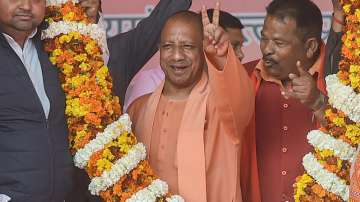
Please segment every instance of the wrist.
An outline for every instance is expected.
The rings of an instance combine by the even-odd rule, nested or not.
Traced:
[[[332,16],[332,30],[337,33],[342,32],[343,27],[345,23],[344,22],[344,17],[345,19],[343,12],[341,11],[334,11],[333,15]]]
[[[333,15],[332,13],[333,22],[335,22],[341,25],[344,25],[344,17],[345,19],[343,11],[334,11]]]
[[[326,96],[321,93],[319,93],[319,96],[317,98],[310,107],[314,112],[318,111],[324,108],[327,104],[327,100]]]

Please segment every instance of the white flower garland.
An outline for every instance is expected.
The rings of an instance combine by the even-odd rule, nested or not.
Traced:
[[[343,85],[339,80],[335,74],[334,75],[330,75],[326,77],[327,90],[329,98],[329,101],[335,108],[340,110],[346,114],[352,121],[356,122],[360,122],[360,94],[358,94],[349,86]]]
[[[89,185],[90,192],[94,195],[99,195],[100,191],[104,191],[112,186],[121,179],[120,178],[129,173],[136,168],[139,163],[146,158],[146,151],[145,147],[142,143],[138,143],[131,148],[125,156],[115,162],[110,171],[104,171],[100,177],[94,177]],[[75,165],[80,168],[85,168],[92,154],[100,150],[105,146],[124,132],[131,133],[131,122],[128,115],[124,114],[116,121],[107,126],[103,132],[97,134],[95,139],[92,140],[76,153],[74,157]],[[88,24],[73,22],[59,21],[61,22],[52,22],[46,30],[42,31],[41,39],[52,39],[62,34],[68,34],[72,32],[76,32],[89,37],[96,41],[102,50],[103,54],[108,52],[106,38],[106,33],[103,25],[93,24]],[[126,201],[133,202],[139,202],[156,201],[156,198],[166,195],[168,191],[168,186],[166,182],[157,179],[151,183],[148,187],[136,193],[129,199]],[[46,6],[60,6],[68,2],[79,3],[79,0],[46,0]],[[174,195],[169,198],[165,198],[167,202],[184,202],[184,199],[180,196]]]
[[[73,22],[58,21],[60,22],[55,22],[51,23],[47,29],[42,31],[41,40],[50,38],[51,39],[61,34],[68,34],[71,32],[78,32],[83,35],[89,36],[90,37],[98,43],[104,53],[107,49],[106,42],[106,33],[104,29],[100,26],[96,24],[88,24]]]
[[[99,191],[104,191],[115,184],[115,183],[119,181],[121,177],[129,173],[138,165],[140,161],[144,160],[146,157],[146,151],[145,147],[142,143],[138,143],[131,148],[125,156],[115,162],[110,171],[104,171],[100,177],[94,177],[89,185],[89,189],[92,195],[99,195]]]
[[[76,153],[74,157],[74,161],[75,165],[76,166],[80,168],[85,168],[92,154],[104,148],[105,145],[109,143],[113,140],[115,139],[124,132],[131,133],[131,122],[130,118],[127,114],[123,114],[118,120],[112,123],[106,127],[104,131],[97,134],[95,139],[92,140],[81,149],[79,149]]]
[[[49,6],[61,6],[61,5],[66,3],[70,1],[72,1],[74,3],[79,3],[79,0],[46,0],[46,4],[47,8]]]
[[[340,178],[335,174],[328,171],[321,165],[313,155],[312,153],[309,153],[304,156],[303,161],[303,165],[308,174],[314,178],[318,184],[319,184],[328,191],[337,195],[341,197],[344,201],[348,201],[349,197],[349,187],[344,180]]]
[[[177,195],[174,195],[169,198],[166,198],[166,202],[185,202],[185,201],[181,196]]]
[[[159,179],[156,179],[147,187],[141,190],[136,193],[130,198],[125,201],[128,202],[155,202],[156,198],[164,196],[168,191],[168,187],[167,183]],[[184,200],[181,196],[177,195],[174,195],[169,198],[166,198],[166,202],[184,202]]]
[[[158,179],[156,179],[147,187],[139,191],[133,195],[131,195],[133,196],[125,201],[128,202],[155,202],[156,200],[156,198],[164,196],[168,191],[168,187],[167,183]]]
[[[356,156],[356,148],[353,147],[349,144],[341,140],[335,138],[319,130],[312,130],[314,131],[310,131],[307,137],[309,143],[315,147],[321,150],[329,150],[333,151],[335,156],[339,157],[340,159],[345,160],[352,162],[353,161],[355,156]]]

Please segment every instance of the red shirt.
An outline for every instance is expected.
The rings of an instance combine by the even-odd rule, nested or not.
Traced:
[[[256,97],[256,133],[257,155],[261,196],[263,202],[293,201],[293,186],[296,177],[303,174],[304,170],[302,164],[302,157],[313,149],[308,143],[306,137],[307,133],[311,130],[316,129],[316,123],[312,121],[313,112],[299,102],[299,101],[292,99],[287,100],[282,96],[278,85],[272,82],[262,81]]]
[[[261,60],[254,70],[254,66],[257,62],[254,61],[244,65],[248,71],[252,72],[252,76],[256,89],[256,105],[255,109],[256,139],[256,147],[258,174],[259,178],[261,197],[261,202],[267,202],[294,201],[293,195],[294,191],[293,185],[297,176],[302,175],[304,171],[302,164],[302,157],[313,149],[307,141],[306,137],[308,132],[317,128],[317,124],[314,119],[312,111],[297,100],[293,99],[285,99],[281,94],[281,82],[277,81],[269,76],[263,69]],[[325,92],[325,85],[323,73],[324,55],[324,47],[318,59],[309,71],[313,75],[317,81],[318,87],[322,92]]]

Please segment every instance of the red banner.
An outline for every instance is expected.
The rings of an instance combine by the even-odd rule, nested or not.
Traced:
[[[265,8],[270,1],[271,0],[221,0],[221,9],[230,12],[241,20],[245,27],[243,31],[245,38],[244,48],[243,48],[245,55],[243,62],[247,62],[260,57],[259,43],[260,35],[265,14]],[[124,32],[134,28],[139,21],[150,13],[158,1],[158,0],[107,0],[103,2],[103,9],[107,25],[107,32],[110,37],[120,32]],[[319,6],[323,13],[324,19],[323,34],[323,38],[326,39],[330,26],[332,6],[330,0],[326,1],[322,0],[313,0]],[[203,4],[209,8],[213,7],[218,0],[193,0],[192,10],[196,11],[200,10]],[[156,57],[146,66],[158,66],[158,61]]]

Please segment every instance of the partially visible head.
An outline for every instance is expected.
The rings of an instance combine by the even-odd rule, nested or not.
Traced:
[[[0,0],[0,27],[2,31],[9,34],[18,33],[31,33],[36,27],[40,25],[44,18],[45,10],[45,0]]]
[[[244,37],[242,31],[244,27],[240,20],[236,17],[227,12],[220,10],[219,21],[219,25],[229,34],[229,38],[236,55],[239,59],[240,61],[244,58],[244,54],[242,50],[242,48],[244,41]],[[214,9],[208,9],[207,12],[210,20],[211,20],[213,15]]]
[[[160,63],[165,75],[165,85],[167,82],[171,85],[177,88],[185,88],[193,86],[200,80],[202,72],[205,67],[205,59],[203,51],[203,29],[200,15],[191,11],[182,11],[175,14],[167,20],[161,33],[160,46]]]
[[[262,50],[264,65],[268,73],[277,79],[284,80],[288,79],[288,73],[298,73],[296,66],[296,63],[299,59],[305,67],[309,69],[319,56],[320,49],[322,26],[323,23],[320,9],[310,0],[273,0],[266,9],[267,13],[261,35],[260,49]]]

